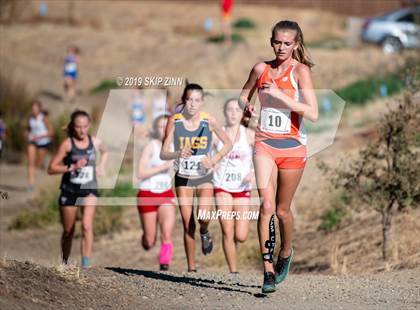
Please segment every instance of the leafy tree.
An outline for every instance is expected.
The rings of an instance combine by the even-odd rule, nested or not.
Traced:
[[[388,260],[391,249],[391,229],[392,219],[395,214],[409,208],[419,207],[420,197],[420,134],[419,130],[420,116],[419,67],[418,63],[416,67],[411,67],[409,74],[406,77],[406,83],[409,84],[408,90],[400,100],[395,108],[390,108],[381,121],[377,124],[376,135],[370,143],[360,151],[357,157],[346,164],[341,165],[337,168],[332,169],[323,163],[319,167],[328,172],[331,177],[332,185],[337,189],[342,189],[353,196],[355,204],[374,209],[381,215],[382,223],[382,255],[384,260]]]

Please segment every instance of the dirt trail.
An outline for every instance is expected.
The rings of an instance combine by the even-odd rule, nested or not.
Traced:
[[[386,273],[374,276],[340,277],[316,275],[292,275],[282,284],[277,287],[277,292],[269,295],[260,294],[261,275],[254,273],[242,273],[235,275],[223,273],[183,273],[161,272],[139,269],[129,269],[112,266],[91,269],[86,271],[51,269],[31,264],[12,261],[3,261],[0,266],[0,304],[6,309],[65,309],[85,308],[90,309],[180,309],[256,309],[276,309],[280,307],[291,309],[418,309],[420,302],[420,285],[419,281],[420,269]]]

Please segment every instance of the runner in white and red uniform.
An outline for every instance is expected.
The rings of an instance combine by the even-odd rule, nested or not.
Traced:
[[[139,189],[137,196],[138,208],[140,218],[143,231],[141,242],[144,249],[148,250],[154,245],[157,234],[157,224],[159,224],[161,240],[161,244],[159,258],[160,270],[168,270],[172,259],[173,251],[172,234],[175,223],[175,218],[176,214],[174,200],[175,196],[172,187],[172,177],[170,172],[173,165],[173,161],[165,161],[160,159],[160,153],[162,145],[162,140],[168,117],[167,115],[160,115],[153,122],[152,140],[145,146],[139,161],[137,176],[140,180]]]
[[[227,212],[236,212],[237,216],[218,217],[220,222],[223,234],[223,248],[230,272],[237,273],[236,254],[236,246],[238,242],[244,242],[247,238],[249,227],[249,221],[244,217],[249,208],[251,193],[251,182],[253,174],[252,168],[252,154],[253,132],[240,124],[243,115],[243,111],[240,106],[237,99],[228,99],[224,105],[224,113],[226,120],[226,126],[223,128],[233,144],[232,150],[224,157],[219,162],[214,172],[213,180],[215,196],[218,209]],[[215,147],[218,152],[224,145],[218,140]]]

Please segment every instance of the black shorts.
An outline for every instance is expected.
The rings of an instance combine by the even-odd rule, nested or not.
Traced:
[[[39,145],[34,142],[29,142],[29,144],[31,144],[35,146],[36,148],[43,149],[49,149],[51,145],[51,142],[45,144]]]
[[[65,191],[61,191],[60,195],[58,199],[58,203],[60,207],[68,206],[72,206],[76,207],[80,205],[81,204],[76,204],[77,199],[80,198],[86,197],[90,195],[92,195],[96,197],[99,197],[98,191],[96,189],[92,190],[87,190],[77,193],[69,192]]]
[[[213,176],[212,173],[209,174],[203,177],[197,178],[188,178],[182,177],[176,174],[175,177],[175,187],[187,186],[188,187],[196,187],[201,185],[205,183],[212,183]]]

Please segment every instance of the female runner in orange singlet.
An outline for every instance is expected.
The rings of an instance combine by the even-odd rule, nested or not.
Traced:
[[[245,106],[245,114],[249,116],[253,109],[249,101],[253,94],[257,89],[261,107],[259,123],[256,129],[254,152],[254,164],[259,195],[262,200],[260,210],[258,225],[259,238],[264,267],[264,282],[262,288],[263,293],[275,292],[275,285],[283,281],[287,276],[293,255],[292,241],[293,225],[293,216],[290,208],[292,200],[304,170],[307,156],[306,143],[306,135],[302,118],[315,122],[318,117],[318,110],[317,101],[313,87],[310,69],[313,65],[305,50],[302,31],[297,23],[292,21],[280,21],[272,28],[271,43],[275,56],[273,60],[258,63],[253,67],[240,95],[240,103]],[[273,265],[273,255],[275,243],[275,234],[274,213],[279,220],[281,246],[277,262]]]

